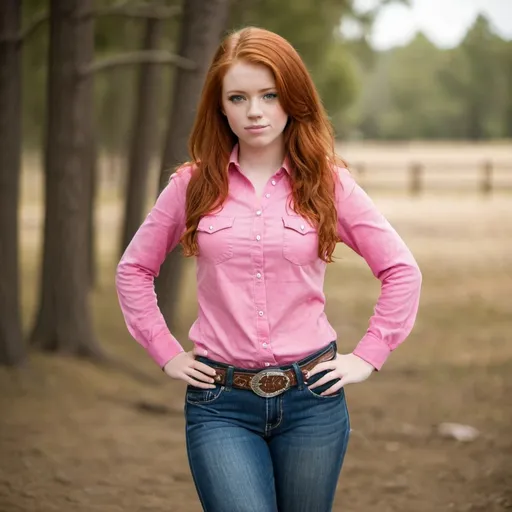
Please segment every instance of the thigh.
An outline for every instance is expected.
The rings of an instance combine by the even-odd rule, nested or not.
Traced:
[[[337,484],[348,443],[350,428],[348,412],[343,391],[336,397],[315,397],[312,390],[293,390],[284,413],[282,430],[270,440],[269,446],[274,468],[276,491],[279,512],[331,512]]]
[[[277,512],[273,468],[268,446],[263,438],[232,416],[233,404],[225,404],[235,397],[230,392],[220,399],[207,396],[209,400],[202,403],[191,403],[187,400],[186,409],[186,435],[188,459],[198,494],[204,510],[208,512]],[[223,410],[230,411],[223,415]]]

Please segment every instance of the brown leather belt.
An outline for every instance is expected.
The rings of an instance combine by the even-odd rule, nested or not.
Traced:
[[[294,369],[282,370],[278,368],[270,368],[259,371],[252,372],[248,370],[242,372],[238,371],[233,371],[233,379],[232,386],[236,388],[251,390],[261,397],[271,397],[279,395],[291,387],[297,385],[297,377]],[[303,365],[298,365],[303,375],[321,362],[327,361],[333,359],[336,354],[333,346],[328,351]],[[215,383],[222,385],[226,383],[227,368],[213,366],[216,370]]]

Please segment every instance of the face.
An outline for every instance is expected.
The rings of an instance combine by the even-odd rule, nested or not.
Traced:
[[[288,117],[282,108],[277,95],[275,80],[269,68],[263,65],[238,62],[230,67],[223,80],[222,101],[223,112],[226,116],[231,129],[239,139],[241,145],[247,145],[254,148],[261,148],[277,142],[282,142],[283,133]]]

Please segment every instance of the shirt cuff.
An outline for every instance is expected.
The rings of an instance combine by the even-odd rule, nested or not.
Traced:
[[[159,366],[162,369],[168,361],[169,361],[184,350],[177,340],[172,336],[170,332],[165,332],[152,340],[149,344],[146,349],[149,355]]]
[[[359,357],[375,367],[375,369],[379,371],[389,356],[391,351],[387,345],[382,341],[370,334],[366,334],[357,345],[353,352],[353,354]]]

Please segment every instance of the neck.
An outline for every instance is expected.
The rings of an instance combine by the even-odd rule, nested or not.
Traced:
[[[282,140],[279,139],[270,145],[259,148],[250,147],[242,142],[239,143],[239,163],[242,170],[251,174],[256,173],[271,175],[281,168],[285,155],[285,149]]]

